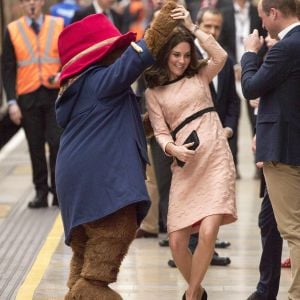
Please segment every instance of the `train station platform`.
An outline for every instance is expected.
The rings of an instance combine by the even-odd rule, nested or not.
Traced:
[[[28,203],[34,195],[33,187],[31,181],[31,169],[27,147],[23,131],[19,131],[15,137],[0,151],[0,300],[16,300],[62,300],[67,290],[66,284],[71,253],[69,248],[64,245],[63,230],[58,207],[52,207],[33,210],[26,207]],[[241,122],[239,144],[239,169],[242,178],[237,181],[237,202],[239,219],[236,223],[224,226],[220,230],[219,239],[231,241],[231,246],[226,249],[218,249],[219,255],[231,257],[231,264],[225,267],[217,266],[210,266],[203,284],[207,291],[210,300],[242,300],[247,298],[255,289],[259,276],[258,267],[261,251],[260,236],[257,221],[261,201],[258,197],[259,181],[252,178],[255,172],[251,147],[250,131],[246,119],[242,118]],[[161,233],[159,239],[153,238],[135,240],[131,246],[129,252],[122,265],[117,283],[112,285],[122,296],[124,300],[180,300],[186,287],[185,283],[177,269],[170,268],[167,263],[171,256],[169,248],[158,246],[158,240],[167,236]],[[278,300],[287,300],[287,292],[290,282],[290,269],[282,269],[281,283]],[[287,247],[284,242],[283,259],[288,255]]]

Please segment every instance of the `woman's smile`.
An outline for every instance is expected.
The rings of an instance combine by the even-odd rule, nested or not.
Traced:
[[[184,74],[185,71],[189,65],[191,60],[191,48],[189,43],[185,42],[181,42],[175,47],[171,50],[168,60],[168,67],[170,76],[170,80],[173,80]]]

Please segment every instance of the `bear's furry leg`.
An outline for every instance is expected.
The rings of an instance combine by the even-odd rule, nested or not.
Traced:
[[[101,282],[102,281],[87,280],[83,278],[80,278],[73,287],[70,293],[72,295],[71,296],[70,300],[122,300],[122,298],[119,294],[108,287],[107,283]]]
[[[87,235],[85,234],[85,230],[82,226],[76,227],[78,228],[73,229],[71,239],[71,246],[73,253],[72,258],[70,264],[70,270],[69,277],[67,285],[69,287],[69,291],[65,296],[64,300],[71,300],[72,298],[70,292],[70,291],[75,284],[78,279],[80,279],[80,272],[81,274],[84,258],[84,253],[87,239]]]
[[[72,299],[97,300],[118,300],[122,299],[120,295],[108,287],[108,284],[116,281],[121,263],[125,256],[131,243],[134,239],[137,226],[136,221],[136,209],[133,204],[116,212],[100,220],[84,225],[85,231],[88,238],[85,249],[84,261],[81,273],[81,279],[77,280],[71,291]]]

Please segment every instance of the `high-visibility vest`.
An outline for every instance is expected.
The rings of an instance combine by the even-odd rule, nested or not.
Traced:
[[[17,65],[16,90],[18,95],[26,94],[35,91],[42,85],[51,89],[58,88],[58,84],[53,84],[50,78],[58,73],[61,67],[60,63],[57,43],[59,35],[63,29],[63,19],[46,15],[43,23],[38,34],[35,33],[31,27],[27,24],[24,16],[8,25],[9,34],[15,51]]]

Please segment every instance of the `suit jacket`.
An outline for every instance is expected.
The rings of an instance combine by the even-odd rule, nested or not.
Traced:
[[[242,65],[242,86],[244,95],[246,99],[253,99],[261,96],[257,119],[257,138],[256,161],[272,161],[279,162],[291,165],[300,165],[300,54],[300,24],[288,32],[284,38],[273,46],[269,51],[261,67],[258,67],[257,56],[255,53],[246,52],[243,56],[241,61]]]
[[[95,14],[96,12],[95,8],[92,3],[91,5],[76,11],[71,21],[71,23],[73,23],[82,19],[92,14]],[[111,9],[110,11],[114,25],[122,32],[122,25],[123,27],[122,20],[122,16],[117,13],[113,10]]]
[[[218,75],[218,86],[216,95],[214,100],[218,114],[223,125],[223,127],[230,127],[236,134],[240,112],[240,100],[237,94],[235,86],[235,80],[232,60],[228,56],[228,58],[223,68]]]
[[[239,63],[236,56],[236,32],[235,17],[235,13],[233,5],[227,7],[222,11],[224,23],[223,24],[221,34],[219,40],[220,43],[227,52],[235,64]],[[249,35],[254,29],[258,29],[260,35],[266,36],[266,32],[263,30],[261,21],[258,15],[257,9],[254,5],[250,4],[249,10],[250,26],[250,30]]]
[[[233,130],[234,134],[236,133],[240,114],[240,99],[236,93],[234,72],[232,60],[228,57],[226,61],[224,66],[218,75],[218,82],[217,93],[215,90],[211,81],[210,88],[214,104],[221,121],[223,127],[229,127]],[[202,54],[196,46],[198,57],[203,58]]]

